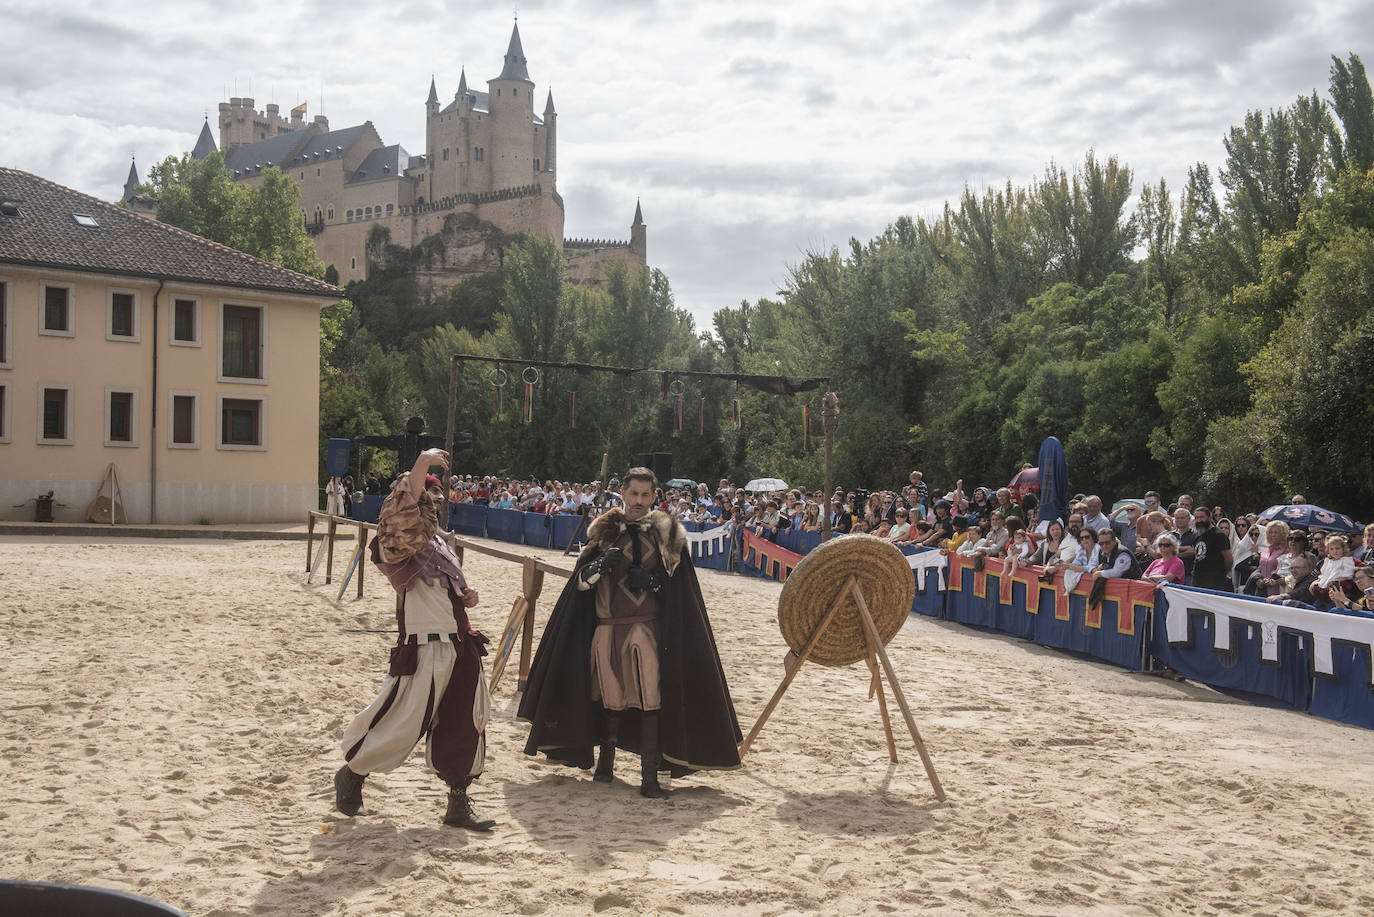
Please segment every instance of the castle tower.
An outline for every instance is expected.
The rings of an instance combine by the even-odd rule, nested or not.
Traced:
[[[425,104],[426,108],[426,143],[425,150],[428,167],[426,171],[426,186],[423,190],[423,195],[426,200],[432,200],[434,196],[433,190],[434,182],[435,155],[437,144],[436,130],[438,126],[439,104],[435,80],[432,74],[430,91]]]
[[[139,181],[135,161],[131,155],[131,166],[123,188],[123,200],[127,203],[134,197],[137,192]]]
[[[549,174],[551,181],[551,188],[556,186],[556,126],[557,116],[550,89],[543,114],[545,135],[543,149],[543,171]]]
[[[647,264],[647,242],[646,225],[643,220],[640,204],[637,199],[636,209],[631,228],[631,237],[629,245],[629,250],[632,255],[638,256],[642,263]]]
[[[488,103],[491,121],[490,146],[485,153],[490,169],[492,191],[533,184],[533,83],[529,78],[517,25],[513,29],[501,74],[488,82]]]

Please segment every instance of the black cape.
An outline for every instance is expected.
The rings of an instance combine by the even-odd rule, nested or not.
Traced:
[[[660,714],[661,769],[680,775],[694,770],[737,768],[740,764],[738,749],[742,737],[690,555],[684,548],[678,567],[659,592]],[[525,750],[526,755],[544,754],[551,760],[586,769],[594,765],[594,750],[601,740],[601,704],[591,698],[590,647],[596,625],[594,589],[578,590],[576,571],[559,597],[542,636],[517,715],[532,724]],[[619,715],[617,747],[638,755],[640,743],[640,711],[628,708]],[[594,556],[579,559],[577,571]]]

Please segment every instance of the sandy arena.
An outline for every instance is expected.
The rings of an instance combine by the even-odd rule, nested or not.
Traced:
[[[867,701],[867,669],[806,666],[738,771],[676,781],[668,803],[639,797],[637,758],[622,756],[614,785],[522,755],[525,727],[515,719],[514,664],[498,690],[486,773],[472,790],[479,811],[500,821],[490,837],[442,827],[443,787],[424,767],[422,749],[397,771],[367,781],[368,817],[345,819],[331,809],[339,732],[377,690],[394,635],[393,600],[384,578],[370,570],[365,600],[333,601],[350,545],[335,556],[336,585],[306,585],[302,542],[0,540],[0,671],[0,877],[100,885],[146,895],[201,917],[225,915],[636,914],[952,913],[1035,914],[1295,914],[1374,911],[1374,733],[1290,712],[1250,707],[1201,687],[1133,674],[949,623],[913,617],[888,648],[949,799],[937,805],[908,735],[898,731],[899,765],[889,766],[876,701]],[[747,733],[782,676],[776,583],[703,571],[700,576],[741,724]],[[482,598],[472,621],[495,639],[520,586],[519,566],[469,552],[466,569]],[[541,627],[563,580],[548,578],[538,612]]]

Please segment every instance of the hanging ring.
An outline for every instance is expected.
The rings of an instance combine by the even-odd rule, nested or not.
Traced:
[[[498,366],[492,372],[490,376],[490,381],[494,387],[503,387],[508,380],[508,374]]]
[[[538,369],[532,366],[526,366],[522,372],[522,380],[528,385],[532,385],[538,382],[539,378],[539,374]],[[530,377],[533,373],[533,378]]]
[[[680,379],[674,379],[669,386],[669,392],[675,396],[681,396],[685,391],[685,383]]]

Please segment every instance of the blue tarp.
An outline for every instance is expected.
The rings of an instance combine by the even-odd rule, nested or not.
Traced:
[[[548,514],[524,512],[523,531],[525,544],[533,547],[546,548],[550,547],[551,523]]]
[[[524,513],[516,510],[488,508],[486,512],[486,528],[488,537],[508,542],[519,543],[524,543]]]
[[[552,542],[551,547],[561,550],[565,549],[582,520],[582,516],[578,514],[559,513],[551,517],[552,521]],[[584,541],[586,535],[585,531],[579,535],[578,542]]]
[[[486,522],[488,507],[480,504],[459,504],[455,508],[451,508],[449,529],[464,535],[479,537],[486,537]]]
[[[1369,646],[1347,644],[1337,642],[1331,647],[1335,678],[1317,675],[1313,683],[1309,712],[1314,715],[1368,728],[1374,728],[1374,690],[1370,686],[1371,659]]]
[[[1104,598],[1100,605],[1100,625],[1092,627],[1088,622],[1087,596],[1071,593],[1068,597],[1068,620],[1057,619],[1055,615],[1056,592],[1049,590],[1039,590],[1039,612],[1035,617],[1033,640],[1040,644],[1084,654],[1132,670],[1140,669],[1149,612],[1148,608],[1138,607],[1132,611],[1132,634],[1122,634],[1118,629],[1119,604],[1117,598]]]

